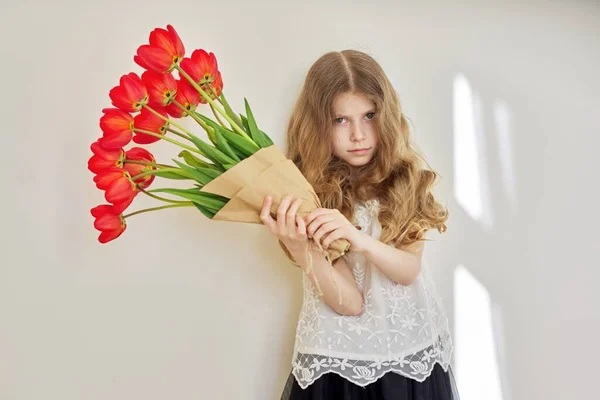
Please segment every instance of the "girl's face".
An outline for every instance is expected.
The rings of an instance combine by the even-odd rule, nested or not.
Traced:
[[[353,167],[359,167],[365,165],[370,162],[375,152],[378,143],[377,130],[375,120],[375,103],[362,94],[346,92],[337,96],[334,102],[334,118],[332,132],[332,137],[333,151],[335,155]]]

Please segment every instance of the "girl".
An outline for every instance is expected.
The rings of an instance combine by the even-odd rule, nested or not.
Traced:
[[[304,298],[297,329],[291,373],[281,400],[381,399],[386,400],[445,400],[458,398],[450,365],[452,345],[447,319],[428,272],[422,260],[426,232],[431,229],[446,231],[447,210],[435,200],[432,191],[438,174],[421,166],[419,156],[410,143],[409,128],[394,89],[379,64],[372,57],[357,51],[347,50],[324,54],[310,69],[288,127],[287,156],[292,159],[316,191],[324,206],[303,218],[295,215],[302,201],[286,195],[279,204],[275,220],[270,214],[272,199],[267,195],[260,219],[302,269],[307,268],[308,256],[312,256],[312,271],[303,275]],[[347,239],[351,245],[350,251],[330,267],[316,243],[326,249],[335,239]]]

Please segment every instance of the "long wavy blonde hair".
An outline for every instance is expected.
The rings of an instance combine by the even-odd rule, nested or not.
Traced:
[[[426,160],[412,147],[408,120],[402,111],[398,96],[380,65],[370,55],[354,50],[345,50],[340,52],[329,52],[321,56],[310,68],[290,119],[287,133],[286,154],[298,167],[313,186],[324,207],[338,209],[352,221],[355,201],[365,201],[376,197],[380,203],[379,220],[382,226],[381,241],[400,247],[407,246],[424,239],[426,231],[436,228],[440,233],[445,232],[449,210],[434,199],[433,188],[439,175],[427,166]],[[371,162],[355,170],[353,177],[351,167],[333,154],[331,135],[334,119],[333,106],[336,96],[347,92],[360,93],[372,100],[376,106],[375,118],[378,137],[378,146]]]

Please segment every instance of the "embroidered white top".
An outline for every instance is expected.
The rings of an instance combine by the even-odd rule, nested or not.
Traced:
[[[322,375],[329,372],[336,373],[357,385],[364,386],[375,381],[388,372],[394,372],[421,382],[429,376],[437,361],[446,371],[449,365],[453,347],[448,325],[448,320],[428,270],[424,262],[419,276],[411,286],[402,286],[389,279],[357,252],[349,252],[344,256],[364,296],[363,312],[358,316],[342,316],[326,305],[307,276],[303,276],[304,297],[297,328],[292,365],[292,371],[301,388],[306,388]],[[354,219],[361,229],[377,239],[381,236],[381,226],[378,219],[379,202],[375,199],[357,204]]]

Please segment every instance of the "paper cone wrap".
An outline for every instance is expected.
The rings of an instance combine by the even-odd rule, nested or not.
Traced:
[[[271,210],[272,215],[276,216],[277,210],[282,199],[285,195],[290,194],[303,200],[297,214],[303,218],[317,208],[322,206],[313,188],[293,162],[285,157],[281,150],[273,145],[258,151],[204,186],[201,191],[220,195],[230,199],[227,203],[212,219],[216,220],[262,224],[260,215],[265,197],[271,195],[273,200]],[[326,251],[328,261],[332,263],[347,252],[351,245],[346,239],[340,239],[333,242]],[[290,260],[294,261],[289,252],[284,251]]]

